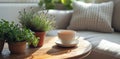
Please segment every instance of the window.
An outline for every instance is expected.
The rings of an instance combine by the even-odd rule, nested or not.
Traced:
[[[36,3],[40,1],[38,0],[0,0],[0,3],[16,3],[14,2],[21,3]]]

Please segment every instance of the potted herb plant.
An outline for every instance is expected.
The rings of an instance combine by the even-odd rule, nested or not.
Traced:
[[[39,39],[35,36],[34,35],[32,31],[28,29],[24,28],[21,28],[18,24],[14,24],[14,22],[10,23],[9,22],[4,20],[4,21],[8,23],[8,30],[6,34],[5,32],[5,36],[4,34],[6,40],[8,43],[10,52],[13,53],[18,53],[16,54],[23,53],[24,53],[26,48],[26,44],[28,41],[28,44],[34,44],[32,45],[37,46],[38,40]]]
[[[25,10],[22,12],[20,12],[20,16],[19,20],[20,18],[20,23],[25,27],[30,29],[36,33],[34,34],[38,37],[40,37],[39,43],[38,43],[37,47],[41,47],[43,44],[43,43],[45,36],[46,31],[50,30],[54,28],[54,16],[48,15],[46,11],[46,14],[45,12],[41,10],[41,13],[37,14],[35,14],[33,10],[32,10],[28,12]]]

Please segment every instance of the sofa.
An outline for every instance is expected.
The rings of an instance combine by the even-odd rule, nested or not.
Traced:
[[[84,37],[84,39],[89,41],[90,43],[91,41],[92,47],[93,45],[91,54],[87,57],[84,59],[120,59],[120,32],[119,34],[120,30],[120,18],[119,14],[120,16],[120,10],[119,12],[120,6],[120,0],[98,0],[93,2],[99,3],[111,1],[113,1],[114,5],[114,8],[112,3],[113,10],[109,10],[111,11],[112,11],[109,16],[111,20],[108,21],[110,21],[108,25],[111,27],[107,30],[105,30],[105,28],[100,29],[102,30],[97,29],[93,30],[92,27],[87,26],[90,28],[83,30],[85,29],[81,29],[77,30],[75,28],[74,26],[73,29],[70,28],[72,27],[69,27],[71,23],[71,20],[73,16],[74,12],[73,10],[49,10],[48,14],[50,14],[55,15],[56,27],[56,29],[52,30],[47,32],[47,36],[57,36],[57,32],[60,30],[76,30],[78,36]],[[16,21],[14,22],[19,23],[18,17],[18,15],[19,17],[18,12],[24,9],[24,8],[35,7],[35,10],[39,8],[37,4],[33,4],[29,3],[27,4],[21,3],[23,4],[17,3],[1,3],[0,6],[0,18],[3,18],[10,21]],[[105,26],[101,26],[99,27],[103,27]],[[103,15],[106,17],[108,16]],[[111,6],[110,8],[112,9]],[[102,19],[104,18],[99,18]],[[108,10],[110,9],[106,9]],[[107,12],[106,10],[105,12]],[[108,13],[109,15],[109,12]],[[78,26],[79,28],[79,25]],[[112,30],[109,30],[110,29]]]
[[[73,10],[49,10],[48,14],[54,15],[56,17],[55,21],[56,19],[56,28],[58,28],[47,32],[47,35],[50,36],[57,36],[58,31],[63,30],[73,30],[77,31],[77,36],[84,37],[84,39],[89,41],[90,43],[91,41],[92,47],[93,45],[91,54],[87,57],[84,59],[120,59],[120,17],[119,19],[120,15],[120,9],[119,11],[120,7],[120,0],[112,0],[113,4],[107,4],[110,6],[106,6],[105,5],[105,3],[111,3],[108,1],[112,1],[111,0],[107,1],[109,0],[98,0],[93,2],[97,2],[94,4],[98,6],[96,7],[92,7],[93,8],[97,8],[99,5],[96,4],[103,4],[102,7],[98,7],[102,9],[100,11],[96,12],[96,11],[97,10],[91,9],[95,12],[99,14],[91,14],[93,13],[90,11],[85,12],[88,14],[83,14],[84,13],[87,8],[83,11],[81,11],[83,7],[83,5],[81,8],[81,5],[79,6],[75,7],[74,5]],[[106,22],[107,23],[111,24],[111,26],[110,24],[111,30],[109,30],[110,28],[108,30],[108,28],[101,20],[103,20],[104,17],[107,21],[108,21],[108,18],[111,22],[109,23],[110,22]],[[80,1],[79,5],[80,4],[84,4],[84,7],[86,3],[81,3]],[[96,19],[97,18],[97,23],[98,24],[94,23]],[[101,26],[98,22],[100,21],[102,22]],[[110,9],[112,9],[111,12],[112,10],[111,14],[109,11],[110,11]],[[79,7],[79,10],[75,10],[78,8],[76,7]],[[101,16],[102,13],[105,16]],[[87,20],[93,20],[92,22]],[[106,11],[105,12],[101,11],[102,10]],[[84,21],[89,21],[87,23]],[[88,9],[90,10],[89,8],[91,8],[90,6]],[[90,16],[91,16],[93,18],[90,18]],[[106,7],[104,9],[104,6]],[[98,15],[100,16],[96,16],[97,15],[100,14]],[[76,20],[79,19],[79,21]],[[97,25],[96,26],[96,27],[93,26]],[[82,13],[82,14],[78,14],[81,13]],[[90,15],[95,15],[93,16]],[[77,4],[76,2],[75,4]],[[108,7],[108,11],[107,9]],[[108,17],[107,15],[108,13]],[[102,19],[100,20],[98,19]],[[97,30],[96,28],[97,26]],[[85,20],[82,20],[83,19]],[[89,25],[86,25],[87,24]],[[104,27],[105,26],[107,27]],[[93,29],[94,28],[96,29]]]

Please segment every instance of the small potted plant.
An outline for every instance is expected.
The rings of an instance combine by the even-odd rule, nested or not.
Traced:
[[[25,27],[30,29],[36,33],[34,34],[38,37],[40,37],[39,43],[38,43],[37,47],[41,47],[43,44],[44,39],[46,31],[48,31],[54,28],[54,22],[55,24],[54,20],[54,16],[48,15],[46,11],[46,14],[45,12],[41,10],[41,13],[39,14],[35,14],[33,10],[32,10],[28,12],[25,10],[23,11],[25,12],[20,12],[20,23]]]
[[[32,45],[37,46],[38,40],[39,39],[35,36],[34,35],[32,31],[28,29],[24,28],[21,28],[18,24],[14,24],[14,22],[10,23],[7,21],[5,22],[8,22],[9,26],[8,24],[8,30],[6,34],[5,32],[5,36],[4,34],[6,40],[8,43],[10,52],[13,53],[18,53],[16,54],[24,53],[26,48],[26,44],[28,41],[28,44],[34,44]],[[5,20],[4,19],[4,21],[5,21]]]

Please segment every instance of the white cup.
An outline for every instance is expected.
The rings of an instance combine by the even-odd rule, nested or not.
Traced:
[[[63,44],[69,44],[75,40],[76,32],[77,31],[69,30],[60,30],[58,33],[58,37],[61,41]]]

